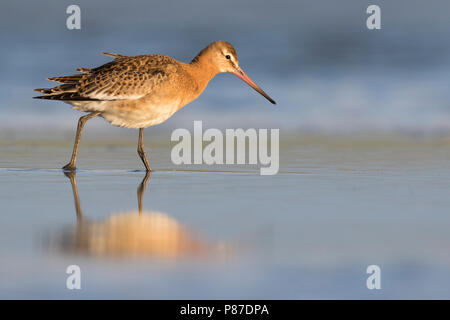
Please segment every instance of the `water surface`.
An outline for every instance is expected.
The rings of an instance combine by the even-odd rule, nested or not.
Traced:
[[[57,135],[39,135],[32,138],[4,134],[0,147],[1,160],[0,179],[0,298],[273,298],[450,298],[450,218],[449,214],[450,138],[443,137],[362,136],[358,137],[297,134],[282,135],[280,150],[281,163],[279,175],[260,177],[258,167],[212,167],[204,165],[178,167],[171,164],[168,138],[146,136],[153,172],[146,182],[136,151],[134,135],[86,135],[79,153],[79,170],[75,176],[67,176],[58,168],[66,162],[71,150],[71,140]],[[73,264],[79,265],[82,271],[82,290],[66,290],[66,267]],[[372,264],[380,265],[382,272],[382,290],[366,289],[366,267]]]

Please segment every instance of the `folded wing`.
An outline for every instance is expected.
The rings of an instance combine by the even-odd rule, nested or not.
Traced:
[[[150,93],[156,88],[169,80],[170,68],[174,68],[173,59],[169,57],[161,55],[145,55],[132,57],[109,53],[104,53],[116,59],[99,67],[91,69],[87,68],[80,68],[76,70],[84,73],[75,75],[54,77],[47,79],[63,84],[52,88],[36,89],[34,90],[45,94],[35,98],[58,100],[109,100],[138,99]]]

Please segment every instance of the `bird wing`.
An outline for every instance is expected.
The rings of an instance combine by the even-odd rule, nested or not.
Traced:
[[[159,55],[147,55],[131,57],[114,54],[107,54],[115,57],[115,60],[93,69],[85,68],[80,68],[77,70],[85,74],[50,78],[49,80],[63,83],[62,85],[48,89],[36,89],[34,90],[46,94],[40,98],[48,99],[67,100],[73,99],[76,100],[105,100],[138,99],[150,93],[165,82],[169,80],[170,73],[175,67],[175,60],[167,56]]]

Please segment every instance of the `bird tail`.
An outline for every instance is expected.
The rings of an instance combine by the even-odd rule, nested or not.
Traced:
[[[49,94],[44,95],[40,96],[36,96],[32,98],[37,99],[58,100],[73,101],[100,101],[97,99],[88,98],[80,96],[77,92],[67,92],[69,93]],[[37,90],[51,90],[49,89],[34,89]]]
[[[81,79],[82,78],[82,74],[79,74],[75,75],[64,76],[54,77],[50,77],[46,79],[55,82],[67,84],[74,84],[78,83]]]
[[[33,98],[43,99],[62,100],[66,100],[71,97],[78,97],[76,85],[80,82],[81,78],[84,75],[81,74],[77,75],[61,76],[48,78],[46,79],[55,82],[62,83],[62,85],[59,85],[52,88],[38,88],[33,90],[44,94],[44,96],[38,96]]]
[[[34,91],[49,95],[55,94],[59,94],[69,92],[75,92],[76,90],[76,86],[72,84],[65,84],[51,88],[40,88],[34,89]]]

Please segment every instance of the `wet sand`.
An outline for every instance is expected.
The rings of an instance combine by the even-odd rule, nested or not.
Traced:
[[[450,136],[421,137],[393,135],[321,135],[280,133],[280,173],[274,176],[260,176],[258,166],[175,166],[170,162],[170,134],[146,134],[146,144],[154,171],[146,182],[142,184],[145,174],[136,151],[137,134],[133,131],[88,132],[81,143],[77,175],[68,178],[59,168],[69,159],[72,146],[73,132],[22,134],[3,132],[0,141],[0,298],[288,298],[450,298]],[[366,285],[366,267],[373,264],[380,265],[382,272],[382,290],[367,290]],[[79,265],[82,273],[82,290],[66,290],[66,267],[73,264]],[[139,211],[139,195],[143,199]]]

